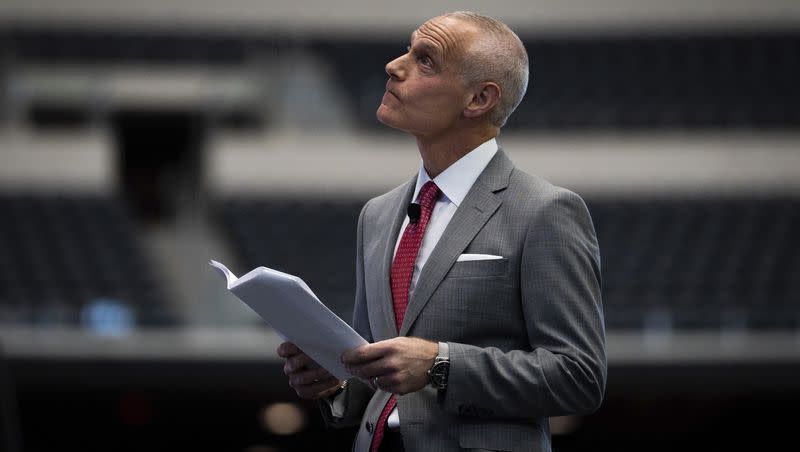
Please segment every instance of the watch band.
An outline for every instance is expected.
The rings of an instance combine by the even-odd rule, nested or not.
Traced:
[[[449,362],[449,346],[447,342],[440,342],[438,343],[439,349],[437,358],[438,357],[447,359]]]
[[[441,391],[447,388],[450,361],[449,360],[449,348],[447,342],[439,342],[439,350],[433,364],[428,371],[429,384]]]

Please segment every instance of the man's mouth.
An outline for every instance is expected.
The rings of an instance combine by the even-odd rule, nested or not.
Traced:
[[[392,81],[391,79],[387,81],[385,88],[386,93],[388,93],[392,95],[395,99],[399,100],[399,96],[396,93],[391,87],[392,85],[393,87]]]
[[[399,99],[396,94],[392,91],[388,89],[387,89],[384,94],[382,101],[382,103],[386,103],[388,98],[394,98],[394,101],[399,101]]]

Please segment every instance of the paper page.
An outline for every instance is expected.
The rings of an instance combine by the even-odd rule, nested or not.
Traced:
[[[259,267],[235,281],[230,291],[257,313],[274,328],[332,374],[341,379],[345,379],[351,376],[341,362],[340,357],[342,353],[367,343],[357,332],[320,302],[313,292],[301,278],[264,267]]]
[[[227,284],[227,288],[230,289],[234,284],[238,278],[223,264],[217,261],[211,260],[210,265],[216,269],[226,280]]]
[[[261,266],[250,272],[241,278],[241,283],[248,281],[264,272],[268,273],[277,279],[281,279],[297,284],[309,295],[318,301],[318,298],[307,284],[299,277],[273,269]]]

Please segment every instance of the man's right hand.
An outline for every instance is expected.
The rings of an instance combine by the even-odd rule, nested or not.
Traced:
[[[337,391],[342,382],[320,366],[303,352],[294,344],[290,342],[283,342],[277,349],[277,354],[285,360],[283,369],[289,380],[289,384],[302,399],[311,400],[329,396]]]

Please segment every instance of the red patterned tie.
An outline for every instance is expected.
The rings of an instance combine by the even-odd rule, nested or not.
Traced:
[[[408,224],[401,238],[391,269],[391,287],[397,330],[400,330],[408,303],[410,285],[416,260],[429,219],[436,201],[441,192],[433,181],[428,181],[423,186],[419,195],[419,202],[421,209],[419,218],[416,222]],[[389,415],[396,406],[396,396],[392,395],[383,410],[377,422],[370,451],[377,452],[381,444]]]

